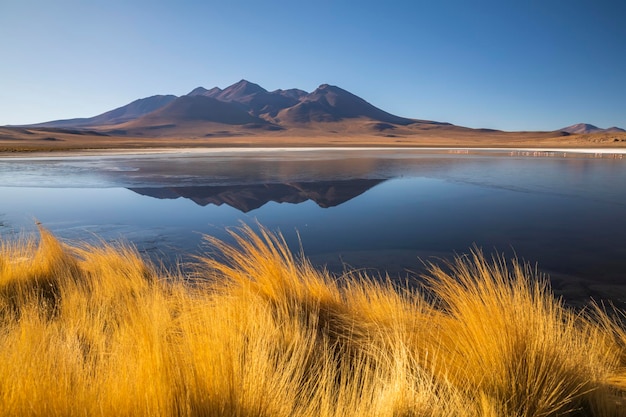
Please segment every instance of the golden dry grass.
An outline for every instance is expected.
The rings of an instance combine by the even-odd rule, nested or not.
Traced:
[[[147,263],[131,248],[106,246],[68,246],[41,229],[40,238],[1,243],[0,252],[0,415],[5,416],[487,416],[625,416],[622,403],[626,384],[626,330],[619,321],[593,306],[588,312],[575,312],[553,297],[547,281],[525,265],[496,258],[489,260],[477,252],[444,266],[431,265],[426,290],[415,291],[355,273],[338,280],[290,253],[281,237],[261,229],[257,234],[246,228],[235,233],[235,247],[212,241],[222,258],[200,258],[195,272],[188,277],[160,271]]]

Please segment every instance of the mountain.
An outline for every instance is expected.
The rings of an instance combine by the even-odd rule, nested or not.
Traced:
[[[333,122],[353,118],[367,118],[379,122],[407,125],[415,122],[414,120],[395,116],[376,107],[359,97],[339,87],[323,84],[313,92],[300,98],[298,103],[279,112],[275,120],[282,123]]]
[[[94,127],[118,124],[133,120],[150,113],[163,107],[174,101],[177,97],[173,95],[157,95],[136,100],[126,105],[90,118],[79,118],[53,121],[32,125],[30,126],[37,127],[68,128],[75,128]]]
[[[219,87],[215,87],[209,90],[206,89],[202,87],[197,87],[189,93],[186,95],[191,96],[201,95],[215,98],[218,95],[223,91]]]
[[[583,123],[579,123],[560,129],[560,131],[566,132],[572,134],[586,134],[601,133],[605,133],[626,132],[626,130],[616,127],[611,127],[607,129],[603,129],[598,127],[594,125]]]
[[[276,94],[277,94],[282,96],[299,100],[301,99],[308,94],[306,91],[294,88],[285,90],[280,89],[276,90],[271,93]]]
[[[131,122],[126,126],[155,126],[167,124],[169,125],[187,122],[213,122],[231,125],[241,125],[251,123],[266,122],[251,115],[244,109],[236,104],[224,102],[212,97],[201,95],[188,95],[177,98],[169,104],[143,116]]]
[[[311,93],[295,88],[269,91],[255,83],[243,79],[223,89],[217,86],[209,89],[199,86],[182,96],[158,95],[136,100],[126,105],[93,117],[59,120],[31,125],[7,126],[2,136],[7,140],[35,140],[34,136],[23,133],[18,129],[40,130],[36,140],[62,142],[73,139],[69,135],[90,136],[124,137],[162,140],[167,138],[179,142],[199,139],[217,142],[224,138],[240,138],[237,143],[250,144],[249,138],[263,142],[270,136],[275,136],[284,142],[300,143],[299,138],[332,138],[333,143],[358,137],[381,138],[388,142],[401,143],[418,136],[426,140],[440,142],[444,139],[466,143],[469,137],[480,143],[492,138],[503,140],[516,135],[525,138],[548,139],[574,134],[625,134],[626,130],[616,127],[604,129],[588,124],[578,124],[549,132],[509,132],[467,128],[446,123],[396,116],[337,86],[322,84]],[[615,142],[624,139],[612,137],[593,139]],[[118,139],[111,139],[105,145],[109,146]]]
[[[228,102],[232,101],[241,102],[246,102],[249,98],[261,94],[265,94],[269,92],[257,84],[256,84],[243,79],[221,91],[217,96],[219,100]]]
[[[118,136],[175,136],[198,137],[248,135],[251,128],[269,131],[283,130],[289,127],[298,127],[308,129],[314,124],[355,120],[359,122],[357,129],[377,133],[400,126],[407,126],[419,121],[393,115],[374,106],[354,94],[335,86],[324,84],[311,93],[298,89],[280,89],[270,92],[259,85],[243,79],[223,89],[216,87],[209,89],[199,86],[180,98],[172,95],[143,98],[105,113],[89,118],[59,120],[28,126],[43,128],[86,128]],[[233,131],[233,126],[239,126],[238,130]]]
[[[282,90],[277,90],[273,92],[269,92],[257,84],[245,80],[241,80],[223,90],[216,87],[210,90],[200,87],[193,90],[189,95],[201,95],[215,98],[223,102],[236,103],[240,104],[246,111],[255,116],[265,116],[273,117],[281,110],[297,104],[301,98],[307,94],[306,92],[298,89]]]
[[[386,180],[378,179],[352,179],[350,180],[305,182],[208,186],[196,186],[157,188],[129,188],[133,192],[143,195],[161,199],[168,199],[187,198],[199,205],[204,206],[211,204],[219,206],[225,204],[245,213],[261,207],[269,202],[298,204],[310,200],[323,208],[335,207],[361,194]]]

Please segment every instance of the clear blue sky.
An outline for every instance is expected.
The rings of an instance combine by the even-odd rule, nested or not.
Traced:
[[[0,0],[0,125],[33,123],[57,119],[93,116],[140,98],[158,94],[184,95],[198,86],[223,88],[244,78],[270,90],[293,87],[311,91],[324,82],[340,86],[385,110],[401,116],[451,122],[458,125],[514,130],[551,130],[582,121],[606,128],[615,125],[626,128],[626,2],[605,0],[469,1],[465,0],[363,1],[247,1],[17,0]]]

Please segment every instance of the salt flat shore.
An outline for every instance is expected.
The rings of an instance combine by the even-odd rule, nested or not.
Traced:
[[[609,157],[613,156],[620,159],[626,154],[626,148],[539,148],[521,147],[517,148],[491,147],[392,147],[376,146],[334,147],[317,146],[319,147],[223,147],[209,147],[177,148],[173,147],[145,148],[92,149],[71,151],[46,151],[23,153],[0,154],[0,159],[19,159],[23,160],[44,158],[48,159],[103,156],[104,157],[170,155],[205,155],[232,153],[293,152],[366,151],[377,151],[386,152],[409,151],[417,153],[462,154],[484,154],[518,156],[553,157],[579,156],[596,157]]]

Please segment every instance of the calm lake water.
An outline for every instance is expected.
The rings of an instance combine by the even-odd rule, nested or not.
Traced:
[[[422,260],[468,252],[474,245],[489,253],[503,253],[537,263],[540,270],[549,273],[557,293],[570,300],[582,300],[591,296],[621,303],[626,299],[626,159],[556,153],[534,157],[519,152],[497,151],[469,154],[416,150],[335,150],[230,150],[177,153],[31,158],[0,158],[0,235],[4,240],[35,230],[35,218],[60,238],[76,241],[130,241],[148,256],[170,263],[207,250],[203,245],[203,234],[226,238],[225,228],[258,221],[272,230],[280,230],[295,251],[301,244],[307,257],[337,273],[347,267],[389,272],[395,278],[422,271]]]

